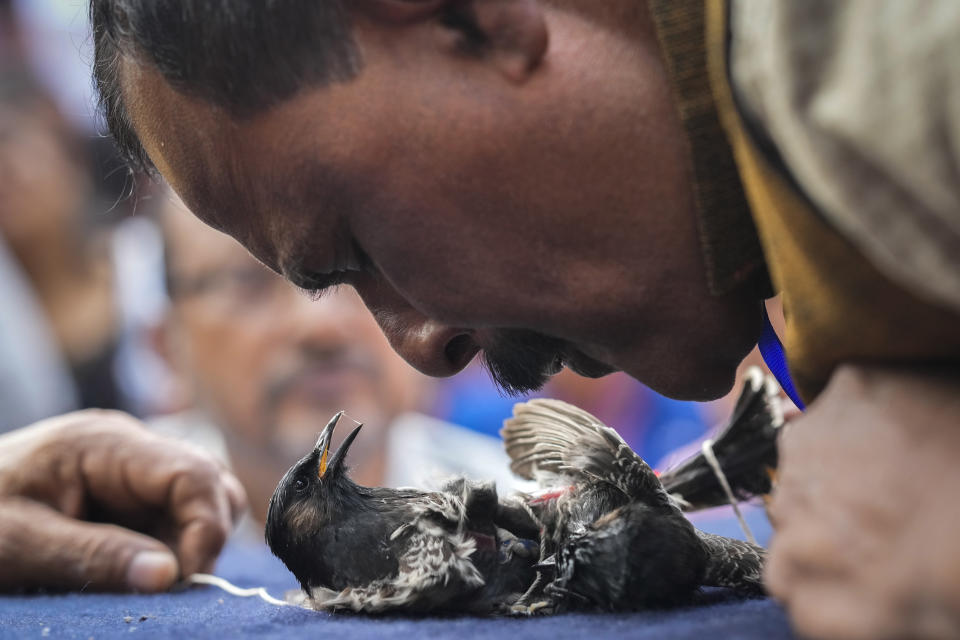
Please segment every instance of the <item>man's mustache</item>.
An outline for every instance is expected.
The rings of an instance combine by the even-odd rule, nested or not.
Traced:
[[[502,329],[496,331],[494,340],[483,348],[482,361],[494,383],[504,395],[514,396],[540,390],[552,376],[560,370],[566,342],[530,330],[518,329]]]

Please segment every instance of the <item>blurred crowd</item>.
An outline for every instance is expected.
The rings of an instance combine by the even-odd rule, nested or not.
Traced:
[[[230,465],[248,491],[253,522],[262,522],[270,494],[284,471],[311,447],[321,426],[340,408],[367,427],[351,452],[355,480],[367,485],[424,485],[443,475],[461,473],[513,485],[496,433],[518,399],[501,395],[478,362],[454,379],[436,381],[417,373],[394,353],[355,292],[344,287],[318,300],[310,299],[254,260],[238,243],[199,222],[162,184],[133,180],[113,153],[108,139],[97,135],[84,56],[83,3],[0,2],[0,301],[0,430],[10,430],[68,410],[91,407],[121,409],[146,420],[158,431],[208,448]],[[651,464],[665,463],[670,453],[704,436],[728,414],[729,400],[706,404],[681,403],[661,397],[623,374],[592,381],[564,371],[535,396],[557,397],[583,407],[614,428]],[[61,65],[50,65],[51,52],[60,52]]]

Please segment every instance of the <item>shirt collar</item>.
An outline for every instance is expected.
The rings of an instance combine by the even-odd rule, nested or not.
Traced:
[[[701,242],[710,290],[716,295],[728,293],[765,269],[763,254],[730,145],[722,128],[711,88],[707,62],[704,0],[648,0],[680,117],[691,148],[695,193]]]

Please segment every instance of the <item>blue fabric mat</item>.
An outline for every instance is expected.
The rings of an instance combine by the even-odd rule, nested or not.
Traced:
[[[699,606],[665,612],[626,614],[576,614],[530,619],[481,618],[471,617],[423,618],[401,617],[379,618],[318,613],[291,607],[276,607],[256,598],[238,598],[213,587],[197,587],[178,593],[146,595],[80,593],[12,596],[0,597],[0,638],[157,638],[231,638],[280,638],[287,640],[324,637],[363,640],[367,638],[455,638],[459,640],[525,638],[552,640],[592,637],[628,637],[640,639],[730,638],[775,640],[792,637],[783,611],[770,600],[740,600],[719,589],[702,594]],[[264,586],[275,598],[297,585],[292,577],[265,547],[233,545],[229,546],[220,559],[216,573],[241,587]]]

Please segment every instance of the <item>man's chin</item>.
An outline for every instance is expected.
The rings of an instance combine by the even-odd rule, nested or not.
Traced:
[[[723,366],[717,363],[699,365],[696,370],[684,369],[675,366],[667,367],[649,380],[640,380],[653,390],[662,395],[676,400],[704,402],[715,400],[724,396],[732,390],[736,377],[736,366],[732,365]]]

